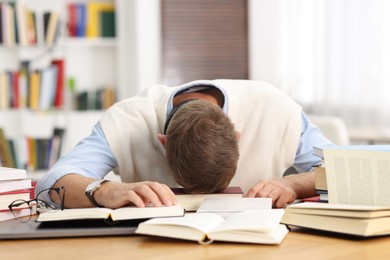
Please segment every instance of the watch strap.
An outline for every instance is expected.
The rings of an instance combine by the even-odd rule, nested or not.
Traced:
[[[102,179],[94,182],[97,182],[96,186],[91,190],[87,190],[85,193],[86,196],[92,204],[96,207],[105,207],[97,203],[97,202],[94,197],[94,193],[100,188],[103,183],[108,182],[108,180],[107,180]]]

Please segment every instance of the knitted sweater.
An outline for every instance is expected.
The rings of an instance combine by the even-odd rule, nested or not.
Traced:
[[[244,80],[215,80],[213,81],[197,81],[178,87],[170,87],[158,85],[149,88],[143,91],[138,95],[117,103],[108,110],[102,118],[100,122],[107,140],[118,163],[118,171],[123,182],[156,181],[166,184],[171,187],[177,186],[166,162],[164,146],[157,139],[157,133],[162,133],[167,114],[167,103],[172,94],[182,89],[201,84],[212,85],[222,90],[225,94],[227,105],[227,114],[234,124],[236,131],[240,133],[239,145],[240,157],[236,174],[230,185],[240,186],[245,192],[260,180],[265,179],[280,178],[285,170],[293,164],[299,143],[301,127],[301,107],[275,87],[264,82]]]

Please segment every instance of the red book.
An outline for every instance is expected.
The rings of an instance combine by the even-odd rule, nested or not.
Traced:
[[[55,94],[54,103],[54,107],[59,108],[61,108],[63,105],[64,88],[65,72],[65,61],[62,59],[56,59],[58,60],[53,60],[52,63],[53,65],[57,66],[57,80]]]
[[[77,7],[75,3],[70,3],[68,6],[68,35],[72,37],[75,37],[77,34]]]
[[[192,194],[188,193],[182,188],[171,188],[171,190],[175,193],[178,203],[187,211],[196,211],[205,198],[242,198],[243,194],[243,192],[241,188],[236,186],[232,186],[227,188],[223,191],[218,193],[202,194]]]
[[[20,107],[20,103],[19,86],[19,72],[17,71],[12,73],[13,80],[12,81],[13,85],[12,86],[12,107],[14,108],[18,108]]]

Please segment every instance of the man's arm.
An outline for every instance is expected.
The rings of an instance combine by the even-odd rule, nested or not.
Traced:
[[[112,182],[105,182],[93,195],[98,204],[110,208],[117,208],[130,205],[141,207],[151,204],[155,206],[170,206],[176,204],[176,199],[174,194],[168,186],[155,182],[124,183]],[[95,180],[95,179],[76,174],[68,174],[59,179],[55,184],[54,187],[64,186],[66,191],[65,202],[65,208],[94,207],[85,194],[85,190],[88,184]]]
[[[311,197],[316,195],[315,186],[314,172],[310,172],[306,173],[303,173],[291,175],[284,177],[280,179],[268,180],[263,180],[254,185],[248,192],[245,197],[265,197],[272,198],[272,202],[274,207],[279,208],[283,208],[288,204],[294,202],[298,198],[304,198]]]

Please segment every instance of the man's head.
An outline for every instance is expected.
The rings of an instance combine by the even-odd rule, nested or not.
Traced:
[[[221,108],[214,104],[204,100],[199,99],[188,102],[180,107],[171,118],[168,126],[165,147],[169,166],[173,173],[176,181],[188,191],[194,193],[205,193],[221,191],[228,186],[236,171],[239,155],[237,137],[234,127],[230,120],[224,113]]]

